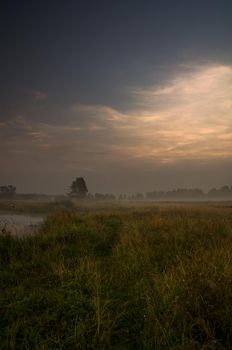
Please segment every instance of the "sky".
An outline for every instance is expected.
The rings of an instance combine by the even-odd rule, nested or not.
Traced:
[[[156,0],[123,0],[15,1],[2,1],[0,8],[0,35],[1,39],[0,78],[0,184],[16,184],[17,192],[34,193],[64,194],[68,192],[70,184],[76,177],[83,176],[90,192],[117,193],[126,193],[199,187],[205,190],[232,183],[232,0]]]

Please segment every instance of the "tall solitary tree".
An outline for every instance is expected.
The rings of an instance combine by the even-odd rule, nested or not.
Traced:
[[[88,192],[88,190],[85,181],[83,177],[78,177],[77,179],[72,182],[71,187],[70,186],[71,192],[69,194],[70,196],[75,197],[81,198],[85,198]]]

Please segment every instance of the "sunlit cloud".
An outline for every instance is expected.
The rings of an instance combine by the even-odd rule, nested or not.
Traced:
[[[232,156],[232,140],[231,136],[232,130],[232,67],[221,65],[202,65],[204,66],[189,67],[183,71],[177,72],[175,77],[163,86],[157,86],[146,89],[138,89],[133,92],[136,102],[136,108],[126,114],[120,113],[108,107],[96,107],[96,113],[94,113],[94,106],[84,107],[91,110],[91,114],[96,116],[99,124],[104,124],[113,134],[116,142],[110,145],[114,152],[133,157],[163,163],[187,159],[205,160],[219,158],[228,158]]]
[[[144,89],[138,89],[130,91],[134,98],[134,108],[126,112],[122,112],[109,106],[74,104],[66,110],[70,114],[69,121],[59,125],[54,125],[46,123],[33,122],[23,116],[19,116],[9,121],[0,123],[0,134],[4,152],[23,154],[34,156],[43,157],[46,151],[46,157],[54,162],[64,162],[65,166],[72,166],[77,163],[85,168],[90,168],[100,164],[152,164],[172,164],[187,160],[198,161],[225,159],[231,159],[232,155],[232,67],[218,64],[190,66],[178,70],[168,82]]]
[[[105,130],[107,136],[102,135],[102,142],[106,141],[106,147],[114,157],[133,159],[137,161],[145,160],[157,163],[172,163],[183,160],[192,160],[229,159],[232,155],[232,67],[218,64],[205,65],[185,66],[183,70],[178,70],[172,79],[163,85],[151,87],[147,89],[137,89],[132,91],[135,101],[135,109],[123,113],[107,106],[77,105],[72,107],[78,114],[84,116],[83,125],[90,130]]]
[[[163,144],[159,151],[162,159],[162,155],[171,161],[174,161],[182,158],[193,159],[205,159],[221,157],[231,157],[232,153],[232,141],[231,137],[232,127],[232,67],[221,65],[209,65],[211,66],[194,67],[186,72],[177,73],[176,77],[164,86],[151,88],[144,90],[135,90],[135,94],[142,113],[141,117],[136,118],[142,129],[142,133],[150,142],[150,156],[153,152],[152,145],[152,140],[159,140]],[[147,123],[149,123],[149,128],[147,128]]]

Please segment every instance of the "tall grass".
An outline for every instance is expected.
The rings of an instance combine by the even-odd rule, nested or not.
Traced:
[[[232,349],[232,210],[227,208],[212,208],[204,206],[163,206],[154,208],[149,207],[123,211],[117,210],[85,213],[63,212],[49,216],[39,234],[18,239],[6,234],[0,236],[1,275],[0,344],[1,349],[190,349]]]

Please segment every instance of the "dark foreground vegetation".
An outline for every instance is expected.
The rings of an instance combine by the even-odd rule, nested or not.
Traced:
[[[49,215],[39,235],[17,238],[5,234],[0,236],[1,277],[0,336],[0,348],[5,349],[185,349],[232,349],[232,209],[226,206],[217,208],[200,205],[149,206],[143,208],[88,211],[80,213],[74,210]]]

